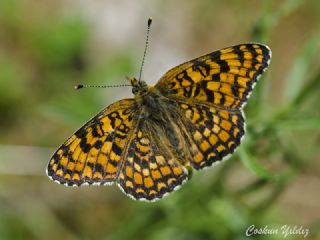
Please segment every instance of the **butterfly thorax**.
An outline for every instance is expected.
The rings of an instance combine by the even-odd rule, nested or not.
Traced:
[[[165,144],[171,148],[172,148],[171,152],[179,161],[184,162],[189,161],[190,151],[187,146],[189,142],[183,137],[181,121],[176,121],[182,117],[178,115],[178,110],[176,104],[171,103],[164,100],[166,99],[153,87],[148,87],[146,92],[143,94],[135,97],[136,105],[139,110],[139,126],[144,126],[150,133],[148,134],[154,135],[153,139],[162,145]]]
[[[141,114],[142,118],[149,119],[164,121],[164,117],[162,113],[164,112],[162,108],[166,105],[161,103],[160,96],[155,92],[153,87],[148,86],[145,82],[141,80],[137,80],[137,79],[133,77],[128,79],[130,82],[132,86],[132,92],[135,96],[136,105],[139,110]]]

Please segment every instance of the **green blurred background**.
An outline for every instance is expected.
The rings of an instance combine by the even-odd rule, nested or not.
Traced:
[[[97,1],[0,0],[0,239],[221,239],[246,239],[245,231],[249,226],[279,228],[284,225],[302,227],[311,231],[306,239],[320,239],[320,149],[320,93],[320,0],[245,0],[215,1],[209,0],[191,1],[135,1],[125,0]],[[73,90],[74,84],[123,84],[126,76],[137,76],[144,48],[146,21],[150,15],[154,20],[151,32],[151,42],[142,78],[152,85],[170,68],[182,62],[227,46],[252,41],[268,44],[273,51],[273,58],[269,69],[256,87],[245,109],[247,120],[247,137],[239,149],[230,160],[210,169],[195,173],[192,179],[178,191],[155,203],[136,202],[123,195],[117,187],[96,187],[68,188],[50,181],[45,175],[45,169],[52,152],[80,126],[101,109],[117,100],[132,96],[130,88]],[[255,235],[248,239],[281,239],[283,235]],[[286,239],[302,239],[303,235],[290,235]]]

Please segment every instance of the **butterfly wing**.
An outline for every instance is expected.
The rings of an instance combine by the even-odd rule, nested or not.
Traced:
[[[269,64],[271,57],[271,50],[265,45],[253,43],[248,43],[234,46],[217,51],[184,63],[168,71],[159,81],[155,86],[156,89],[160,90],[163,95],[171,98],[180,99],[188,101],[198,102],[230,109],[239,108],[245,103],[257,80],[266,69]]]
[[[153,201],[161,198],[166,194],[175,190],[188,179],[188,172],[186,167],[180,163],[184,161],[179,158],[169,142],[162,127],[146,120],[140,122],[129,143],[125,161],[118,179],[118,184],[124,193],[135,199]]]
[[[257,80],[265,70],[269,64],[271,57],[271,51],[267,46],[254,43],[248,43],[234,46],[217,51],[184,63],[172,69],[165,74],[155,86],[155,90],[160,92],[163,100],[170,104],[176,104],[179,114],[175,119],[189,145],[191,156],[190,163],[196,169],[201,169],[210,166],[214,163],[223,159],[234,151],[239,145],[245,133],[245,124],[244,115],[241,109],[246,102]]]
[[[116,102],[102,111],[88,122],[66,141],[54,154],[50,160],[47,169],[47,173],[50,178],[56,182],[70,186],[79,186],[83,184],[112,184],[118,176],[121,166],[126,145],[134,128],[136,123],[134,101],[133,99],[127,99]]]
[[[175,118],[180,130],[184,137],[183,139],[187,142],[189,151],[191,156],[189,160],[192,167],[196,169],[202,169],[210,166],[219,161],[224,159],[227,156],[233,153],[240,144],[245,132],[245,121],[243,113],[241,109],[228,110],[197,103],[190,103],[178,102],[171,100],[168,101],[176,102],[177,107],[176,112],[180,116]]]

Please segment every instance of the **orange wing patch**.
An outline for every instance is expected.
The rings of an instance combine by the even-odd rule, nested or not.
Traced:
[[[81,128],[72,136],[55,152],[48,165],[47,172],[49,177],[58,182],[70,186],[74,185],[79,186],[83,184],[111,184],[116,179],[119,168],[123,160],[122,156],[124,155],[123,150],[129,138],[135,123],[133,116],[134,113],[133,100],[122,100],[111,105],[100,113]]]

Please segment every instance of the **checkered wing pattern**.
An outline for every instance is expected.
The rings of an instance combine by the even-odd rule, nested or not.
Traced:
[[[185,139],[188,139],[193,156],[190,164],[196,169],[201,169],[210,166],[214,163],[223,159],[234,151],[239,145],[245,133],[245,122],[242,107],[246,102],[257,80],[268,66],[271,58],[271,50],[266,46],[261,44],[249,43],[226,48],[195,59],[182,64],[172,69],[165,74],[155,86],[156,90],[160,91],[163,96],[170,102],[177,103],[181,112],[181,116],[180,128],[185,130]]]
[[[248,43],[234,46],[217,51],[211,53],[182,64],[172,69],[165,74],[155,86],[158,89],[165,95],[171,98],[178,99],[182,99],[188,102],[197,102],[221,107],[230,109],[239,108],[246,102],[248,97],[252,90],[256,81],[266,69],[269,64],[271,57],[271,51],[267,46],[253,43]]]
[[[228,155],[234,152],[235,149],[239,146],[245,131],[245,123],[242,111],[238,110],[229,111],[195,103],[179,103],[180,110],[182,115],[181,117],[184,123],[182,129],[185,129],[186,135],[185,139],[189,139],[190,143],[190,148],[192,153],[191,164],[195,169],[202,169],[211,165],[223,159]]]
[[[118,179],[118,184],[122,191],[135,199],[152,201],[159,199],[170,192],[175,190],[187,180],[188,176],[188,172],[185,166],[182,165],[183,160],[178,157],[165,135],[164,129],[160,126],[155,125],[150,122],[146,121],[139,124],[130,141],[125,161]]]
[[[123,156],[128,140],[133,131],[135,124],[133,116],[135,111],[133,98],[119,101],[111,105],[101,112],[82,127],[73,135],[55,152],[48,165],[47,170],[48,176],[59,183],[69,186],[79,186],[83,184],[112,184],[116,179],[121,167]]]

